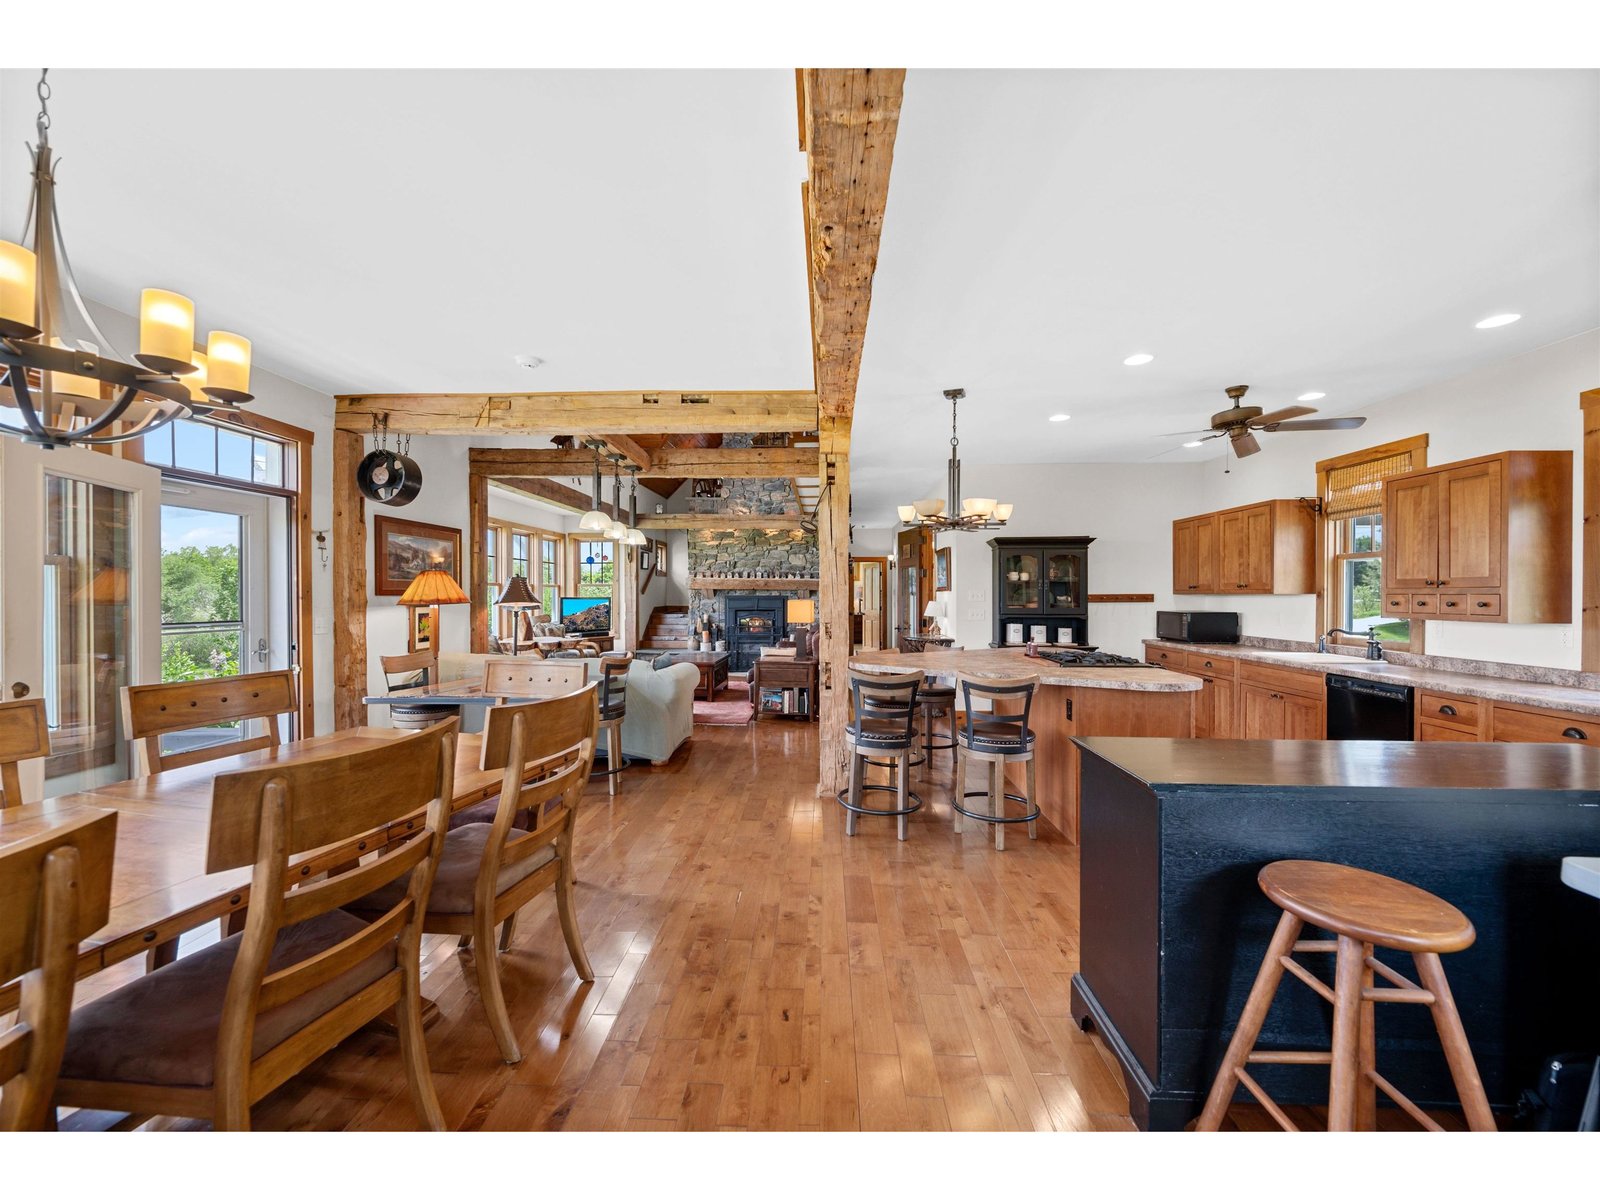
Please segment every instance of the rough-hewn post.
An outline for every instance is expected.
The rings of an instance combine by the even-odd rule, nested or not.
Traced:
[[[356,472],[363,455],[363,440],[360,434],[341,430],[334,433],[332,562],[333,590],[334,728],[345,729],[366,724],[366,710],[362,701],[367,692],[367,581],[364,501],[356,485]]]

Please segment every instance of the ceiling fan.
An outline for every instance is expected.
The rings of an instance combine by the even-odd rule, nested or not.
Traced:
[[[1292,406],[1266,413],[1258,406],[1242,406],[1241,401],[1249,389],[1247,385],[1235,385],[1225,390],[1233,406],[1212,416],[1209,430],[1166,435],[1196,437],[1203,441],[1228,436],[1236,456],[1243,457],[1257,453],[1261,449],[1254,432],[1345,430],[1362,427],[1366,418],[1356,417],[1303,420],[1295,419],[1318,411],[1312,407]]]

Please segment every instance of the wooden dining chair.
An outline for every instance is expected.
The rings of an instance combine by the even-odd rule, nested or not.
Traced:
[[[429,649],[401,655],[390,655],[380,656],[381,667],[389,693],[411,687],[439,682],[437,653]],[[392,677],[403,676],[399,683]],[[421,679],[410,678],[420,673]]]
[[[60,1105],[210,1119],[219,1130],[247,1130],[252,1105],[372,1019],[393,1011],[405,1075],[418,1116],[429,1130],[443,1127],[422,1033],[419,976],[421,922],[441,853],[453,786],[456,724],[453,720],[395,741],[350,743],[357,749],[299,763],[281,762],[216,776],[214,784],[206,871],[212,873],[253,865],[244,930],[84,1005],[72,1014],[54,1102]],[[303,880],[294,859],[402,821],[425,808],[423,827],[386,853],[322,879]],[[346,908],[399,879],[406,880],[363,920]]]
[[[49,756],[51,752],[45,707],[42,699],[33,698],[0,703],[0,809],[20,804],[23,800],[18,762]]]
[[[538,659],[491,659],[486,662],[483,690],[486,695],[503,699],[543,699],[566,695],[583,688],[587,681],[587,665],[580,660]]]
[[[62,824],[0,850],[0,982],[22,978],[17,1021],[0,1035],[0,1131],[44,1130],[53,1127],[52,1096],[66,1039],[81,940],[107,924],[117,813],[89,809]]]
[[[137,777],[253,750],[279,746],[282,742],[277,717],[297,710],[297,681],[292,669],[192,681],[122,687],[123,727],[133,746]],[[167,754],[160,749],[163,735],[196,730],[235,720],[263,719],[265,730],[255,737],[233,740]]]
[[[521,1054],[503,995],[496,952],[495,929],[500,926],[499,951],[508,950],[517,913],[540,893],[554,887],[560,924],[571,960],[580,978],[590,982],[595,977],[582,943],[573,906],[573,834],[579,802],[593,762],[598,722],[596,687],[592,683],[575,694],[490,710],[484,736],[484,756],[504,769],[495,821],[461,826],[449,831],[423,922],[423,931],[470,938],[474,948],[475,973],[489,1024],[505,1063],[519,1063]],[[369,897],[364,903],[389,903],[402,885],[399,881]]]

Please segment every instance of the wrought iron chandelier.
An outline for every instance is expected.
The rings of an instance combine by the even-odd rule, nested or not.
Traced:
[[[897,511],[902,524],[931,528],[936,531],[975,531],[1005,527],[1013,509],[1013,504],[999,502],[991,498],[961,498],[961,467],[957,429],[957,402],[966,395],[963,388],[947,389],[943,394],[951,402],[952,414],[951,450],[947,471],[948,500],[920,500],[908,505],[899,505]]]
[[[31,146],[32,192],[20,243],[0,241],[0,413],[13,408],[16,416],[0,415],[0,431],[47,448],[106,444],[138,438],[186,415],[237,412],[236,406],[254,398],[249,392],[251,344],[242,335],[211,331],[204,355],[194,350],[194,305],[187,297],[162,289],[145,289],[141,295],[139,353],[128,359],[118,353],[93,320],[76,284],[61,235],[55,197],[55,161],[50,143],[48,67],[38,83],[37,147]]]

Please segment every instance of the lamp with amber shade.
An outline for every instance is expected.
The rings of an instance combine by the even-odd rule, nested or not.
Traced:
[[[397,603],[411,609],[428,608],[428,645],[437,648],[438,606],[470,603],[470,599],[450,573],[440,569],[429,569],[418,574],[410,583]],[[426,647],[418,644],[416,615],[413,611],[408,639],[408,649],[413,652]]]
[[[540,601],[533,593],[526,577],[519,574],[513,574],[496,600],[497,607],[512,609],[514,616],[514,621],[512,633],[512,655],[517,656],[520,636],[516,623],[525,609],[539,607]]]

